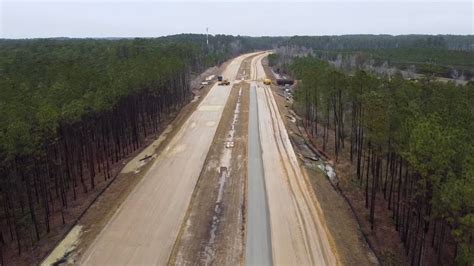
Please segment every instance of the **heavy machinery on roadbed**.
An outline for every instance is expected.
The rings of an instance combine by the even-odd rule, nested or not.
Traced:
[[[266,85],[271,85],[272,83],[273,82],[269,79],[268,78],[264,79],[263,83]]]
[[[230,85],[230,82],[227,80],[223,80],[217,84],[220,86]]]
[[[288,85],[292,85],[294,84],[294,80],[290,79],[278,79],[277,78],[276,83],[281,86]]]

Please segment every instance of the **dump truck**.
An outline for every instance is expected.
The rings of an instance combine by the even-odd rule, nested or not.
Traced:
[[[272,83],[270,79],[266,78],[267,79],[264,79],[263,83],[266,85],[271,85],[271,83]]]
[[[227,80],[223,80],[217,84],[221,86],[230,85],[230,82]]]

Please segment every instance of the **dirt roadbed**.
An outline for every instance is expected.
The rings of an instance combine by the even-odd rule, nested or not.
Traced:
[[[245,242],[246,189],[247,167],[247,139],[249,84],[241,79],[247,79],[250,69],[251,56],[243,61],[236,79],[241,81],[234,84],[230,94],[196,187],[184,222],[181,229],[170,260],[170,264],[217,265],[236,265],[243,263],[243,254]]]
[[[367,245],[363,236],[360,231],[359,226],[350,208],[341,195],[334,189],[325,173],[320,168],[323,163],[322,161],[314,161],[310,158],[313,154],[305,142],[295,122],[294,113],[288,108],[288,104],[279,87],[271,85],[271,88],[281,116],[285,118],[284,123],[296,154],[298,155],[300,164],[308,176],[312,187],[314,191],[326,221],[326,225],[332,237],[332,243],[337,251],[339,260],[342,265],[377,265],[377,260]],[[264,58],[263,63],[267,77],[274,78],[272,73],[267,64],[267,60]]]
[[[248,100],[248,83],[240,83],[233,86],[224,112],[193,195],[186,219],[174,249],[170,264],[191,264],[196,265],[200,264],[233,265],[240,264],[242,257],[242,248],[244,243],[245,191],[246,169],[247,160],[246,156],[247,142],[246,133],[247,113],[242,110],[247,110]]]

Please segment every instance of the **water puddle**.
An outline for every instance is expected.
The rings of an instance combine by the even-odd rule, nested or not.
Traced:
[[[333,183],[337,183],[337,176],[335,171],[333,167],[330,165],[326,163],[323,163],[317,166],[326,174],[326,175],[330,180]]]
[[[139,173],[141,168],[149,162],[152,158],[156,158],[158,156],[155,152],[156,148],[161,145],[162,142],[166,139],[168,135],[172,130],[172,125],[168,125],[167,127],[159,137],[152,144],[148,146],[140,152],[140,154],[136,156],[125,165],[121,172],[122,173]]]
[[[193,99],[192,98],[191,103],[193,103],[197,101],[200,97],[199,95],[195,95]]]
[[[82,226],[78,225],[72,228],[72,229],[53,251],[41,264],[43,266],[55,265],[64,264],[74,264],[74,258],[73,254],[76,247],[79,242],[82,231]]]
[[[286,115],[286,116],[288,119],[289,120],[293,123],[296,123],[296,118],[290,115]]]
[[[141,167],[145,166],[150,160],[156,157],[153,155],[145,155],[145,157],[141,158],[136,165],[137,168],[133,171],[136,175],[137,174],[140,172]]]

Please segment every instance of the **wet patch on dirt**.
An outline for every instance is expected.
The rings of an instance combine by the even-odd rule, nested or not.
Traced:
[[[78,225],[74,227],[69,233],[66,238],[63,239],[60,243],[54,250],[41,264],[43,266],[47,266],[57,264],[71,264],[74,262],[75,256],[74,252],[73,252],[80,241],[80,237],[82,233],[82,226]]]
[[[159,137],[148,146],[144,149],[136,156],[128,162],[122,170],[121,173],[139,173],[141,168],[153,159],[157,158],[155,151],[166,139],[173,128],[172,125],[168,125]]]
[[[248,107],[248,94],[249,86],[246,82],[234,85],[230,94],[210,150],[208,154],[191,202],[186,219],[175,246],[170,262],[172,264],[215,265],[233,265],[240,264],[243,256],[244,234],[244,211],[246,172],[247,135]]]
[[[216,237],[216,233],[219,228],[222,217],[221,216],[224,190],[227,179],[231,178],[230,174],[232,174],[231,162],[233,153],[233,149],[235,140],[234,137],[236,130],[236,125],[239,121],[241,106],[242,86],[239,90],[237,101],[234,111],[232,121],[225,140],[222,146],[219,164],[219,172],[218,191],[213,214],[209,239],[206,243],[204,249],[204,264],[207,265],[211,264],[215,258],[215,252],[216,248],[215,243]]]

